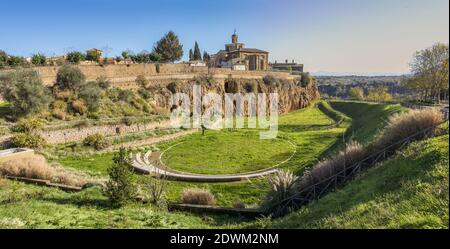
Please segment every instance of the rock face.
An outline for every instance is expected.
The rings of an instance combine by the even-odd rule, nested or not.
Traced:
[[[197,84],[201,86],[201,91],[203,95],[209,92],[216,93],[223,97],[225,93],[263,93],[267,94],[272,93],[278,93],[279,101],[279,113],[286,113],[298,109],[306,107],[312,102],[319,99],[320,95],[314,81],[306,86],[301,86],[300,77],[292,79],[278,78],[271,77],[270,79],[246,79],[238,78],[218,79],[210,77],[198,77],[192,80],[176,81],[168,84],[153,87],[153,105],[169,110],[171,109],[170,97],[173,92],[186,93],[192,101],[194,85]]]

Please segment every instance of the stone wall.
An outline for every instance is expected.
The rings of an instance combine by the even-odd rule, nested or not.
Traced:
[[[163,120],[165,121],[157,122],[127,125],[123,124],[111,125],[104,125],[87,127],[79,128],[73,128],[60,130],[48,131],[41,131],[39,132],[42,137],[45,138],[47,142],[51,144],[55,144],[69,142],[81,141],[86,137],[93,134],[98,133],[107,136],[115,135],[118,131],[122,134],[138,132],[164,128],[170,128],[170,120]]]
[[[159,72],[157,72],[157,64],[143,64],[121,65],[106,65],[102,66],[96,65],[77,65],[86,77],[87,80],[94,80],[101,76],[108,78],[115,85],[123,87],[135,87],[135,80],[138,75],[143,75],[147,77],[151,83],[168,83],[174,79],[178,79],[182,80],[186,79],[190,79],[199,75],[210,74],[219,79],[231,77],[236,78],[261,78],[268,74],[281,78],[294,78],[294,76],[281,72],[257,71],[234,71],[230,69],[224,68],[192,67],[187,64],[181,63],[177,64],[159,64]],[[45,67],[36,67],[34,68],[39,74],[45,85],[49,86],[53,85],[56,79],[56,75],[59,68],[58,66],[47,66]]]

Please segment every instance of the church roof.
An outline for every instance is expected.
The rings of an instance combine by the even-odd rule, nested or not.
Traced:
[[[268,53],[267,51],[259,50],[261,49],[249,48],[242,48],[238,49],[229,51],[229,53],[238,52],[256,53]]]

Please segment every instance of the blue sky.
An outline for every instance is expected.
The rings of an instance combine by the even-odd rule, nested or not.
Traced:
[[[305,64],[305,69],[312,72],[353,73],[357,74],[404,73],[408,71],[408,64],[414,51],[427,47],[436,42],[449,43],[449,0],[263,0],[190,0],[155,0],[151,1],[137,0],[118,1],[112,0],[42,0],[38,1],[14,0],[0,0],[0,49],[16,55],[29,56],[36,52],[42,52],[48,55],[58,55],[71,50],[84,50],[91,47],[111,49],[108,55],[117,55],[127,49],[137,52],[144,50],[151,50],[154,43],[170,29],[178,34],[186,52],[198,40],[201,49],[213,53],[223,48],[224,44],[229,42],[231,33],[236,29],[240,40],[248,47],[260,48],[270,52],[270,60],[294,59]]]

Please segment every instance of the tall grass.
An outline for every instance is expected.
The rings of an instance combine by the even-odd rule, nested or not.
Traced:
[[[0,165],[0,174],[4,176],[23,177],[35,179],[47,180],[55,183],[59,183],[67,185],[76,186],[82,186],[86,182],[79,177],[68,173],[51,165],[49,165],[44,157],[39,155],[33,155],[7,161]]]
[[[189,189],[184,190],[182,194],[181,199],[182,203],[186,204],[205,205],[215,205],[215,200],[214,196],[208,189],[192,188],[187,188]]]
[[[295,183],[295,191],[292,195],[314,185],[320,188],[331,188],[327,185],[327,180],[341,172],[345,172],[346,168],[353,166],[357,163],[362,161],[372,154],[380,151],[389,146],[391,146],[390,150],[396,150],[401,146],[392,146],[398,142],[408,138],[412,140],[419,140],[436,135],[439,131],[438,125],[444,121],[442,115],[438,110],[432,109],[426,110],[414,110],[404,113],[395,114],[389,118],[388,125],[372,143],[365,147],[356,142],[352,142],[347,145],[345,149],[332,158],[326,160],[319,163],[309,171],[306,171],[302,177]],[[277,212],[285,212],[289,210],[277,210]],[[267,197],[271,197],[273,193],[269,192]],[[428,132],[421,133],[423,130]],[[322,185],[320,182],[324,182]]]

